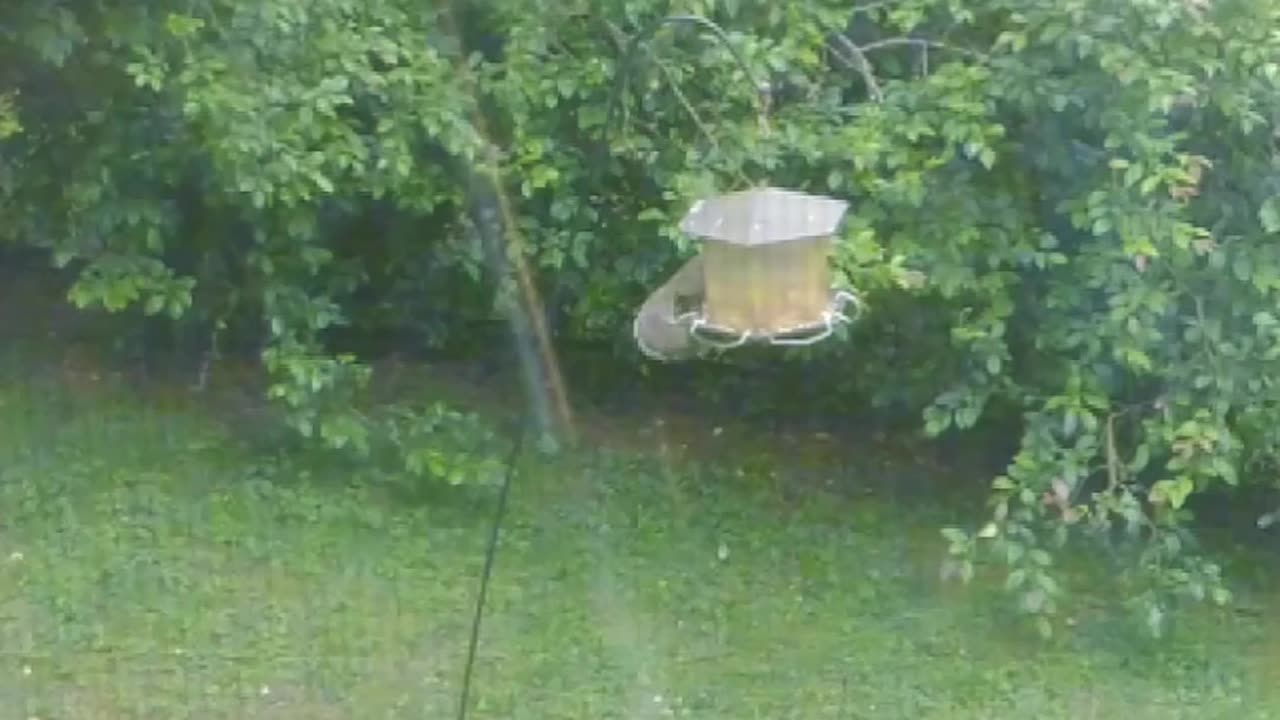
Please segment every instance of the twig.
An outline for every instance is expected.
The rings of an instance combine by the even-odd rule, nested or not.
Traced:
[[[679,102],[689,114],[695,125],[706,138],[715,152],[720,154],[721,150],[718,141],[686,95],[681,89],[669,65],[660,60],[655,53],[649,53],[651,59],[663,74],[672,92]]]
[[[987,56],[976,51],[940,42],[918,38],[900,37],[881,40],[859,46],[841,32],[836,32],[831,35],[840,48],[852,57],[847,57],[839,52],[834,53],[840,60],[860,73],[868,89],[868,93],[875,102],[883,102],[883,92],[875,75],[873,67],[868,57],[868,53],[875,50],[905,46],[912,46],[920,48],[922,53],[922,75],[929,75],[929,49],[936,49],[953,52],[969,57],[986,61]]]
[[[922,47],[926,51],[930,48],[952,52],[976,59],[987,61],[988,56],[978,51],[953,45],[921,38],[897,37],[872,42],[858,48],[864,55],[872,51],[886,48],[906,46]]]
[[[854,8],[852,12],[856,13],[860,12],[867,14],[890,7],[893,3],[886,0],[881,2],[871,2],[859,5]]]
[[[1108,481],[1108,492],[1114,492],[1119,486],[1119,473],[1118,456],[1115,438],[1114,421],[1117,415],[1113,413],[1107,417],[1106,432],[1106,446]]]
[[[1206,355],[1213,361],[1216,367],[1217,354],[1211,343],[1205,328],[1207,324],[1203,298],[1197,295],[1193,299],[1197,319],[1201,328],[1202,345]]]

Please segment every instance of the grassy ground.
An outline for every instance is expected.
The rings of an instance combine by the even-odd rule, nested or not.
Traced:
[[[763,466],[734,470],[621,453],[559,460],[526,458],[513,497],[477,668],[474,719],[789,718],[1280,718],[1280,617],[1194,612],[1163,644],[1146,642],[1122,617],[1102,609],[1079,615],[1072,633],[1047,644],[1032,640],[1007,619],[989,590],[939,585],[937,529],[948,511],[881,490],[892,471],[875,457],[844,471],[846,483],[866,491],[837,494],[813,483],[805,492],[786,492]],[[482,493],[411,504],[302,458],[247,450],[232,430],[209,419],[198,401],[131,398],[118,381],[89,371],[10,366],[0,378],[0,720],[147,718],[452,718],[492,496]]]

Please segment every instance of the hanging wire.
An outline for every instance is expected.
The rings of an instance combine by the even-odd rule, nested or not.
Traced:
[[[514,212],[500,180],[500,163],[483,115],[478,111],[473,114],[472,123],[482,143],[481,156],[476,164],[463,163],[462,171],[469,179],[469,205],[497,283],[514,282],[516,296],[503,302],[524,374],[527,397],[506,464],[484,557],[460,691],[457,718],[465,720],[469,711],[472,682],[486,603],[508,500],[530,424],[538,422],[542,440],[573,444],[576,436],[571,411],[549,332],[541,313],[542,303],[527,263]],[[464,60],[456,66],[463,82],[477,98],[480,93]],[[442,17],[455,37],[462,38],[452,5],[447,5]]]
[[[514,441],[506,462],[505,473],[500,490],[486,550],[472,622],[467,656],[464,668],[457,715],[458,720],[466,720],[470,703],[470,690],[478,648],[482,621],[503,521],[513,480],[528,430],[529,421],[525,415],[518,420]]]

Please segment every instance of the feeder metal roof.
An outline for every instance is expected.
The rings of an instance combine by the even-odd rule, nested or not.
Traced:
[[[828,197],[811,195],[796,191],[768,187],[737,192],[702,200],[694,205],[681,223],[681,230],[691,236],[749,246],[828,236],[834,234],[849,207],[847,202]]]

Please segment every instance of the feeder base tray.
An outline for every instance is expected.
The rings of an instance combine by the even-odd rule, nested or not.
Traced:
[[[746,331],[715,325],[708,322],[700,312],[687,313],[679,318],[677,322],[686,323],[692,337],[703,344],[719,349],[731,349],[750,344],[765,344],[779,346],[806,346],[820,342],[831,336],[838,325],[850,323],[861,314],[862,306],[856,295],[846,290],[833,290],[829,307],[818,320],[812,323],[765,332],[750,330]],[[854,311],[852,319],[846,311],[851,305]]]

